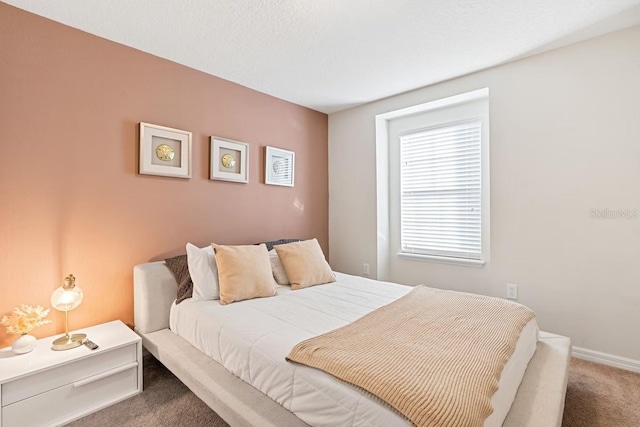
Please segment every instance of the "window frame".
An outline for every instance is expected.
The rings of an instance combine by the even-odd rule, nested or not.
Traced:
[[[404,260],[433,262],[482,268],[490,259],[490,167],[489,97],[488,88],[475,91],[426,103],[377,116],[377,128],[379,136],[383,130],[388,141],[387,150],[398,149],[397,159],[398,165],[390,165],[387,188],[391,189],[393,178],[396,185],[397,197],[392,197],[390,190],[388,200],[388,210],[397,209],[397,213],[389,212],[388,220],[394,222],[389,224],[388,256],[392,256],[395,252],[396,257]],[[423,130],[472,119],[479,119],[481,124],[480,160],[481,174],[481,252],[480,259],[464,258],[442,255],[429,255],[402,251],[402,234],[401,223],[402,219],[401,187],[401,170],[399,150],[399,140],[392,141],[389,132],[390,122],[394,120],[442,110],[447,110],[451,112],[453,118],[429,123],[402,133],[416,133]],[[456,116],[456,110],[462,110],[479,101],[477,112],[472,114],[464,113]],[[388,156],[390,161],[392,157],[390,150]],[[400,248],[394,251],[393,247]]]

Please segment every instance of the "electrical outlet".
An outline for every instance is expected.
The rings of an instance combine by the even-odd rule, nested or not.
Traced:
[[[365,276],[369,276],[370,274],[370,267],[368,263],[363,263],[362,268],[362,274]]]
[[[507,299],[517,300],[518,298],[518,285],[516,284],[508,284],[506,285],[507,289],[507,293],[506,295]]]

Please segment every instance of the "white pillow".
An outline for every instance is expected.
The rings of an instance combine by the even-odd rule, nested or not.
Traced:
[[[275,249],[269,250],[269,256],[271,264],[272,271],[274,278],[279,285],[290,285],[290,283],[283,265]]]
[[[193,293],[194,300],[207,300],[220,299],[220,293],[218,277],[218,271],[214,252],[211,246],[200,248],[188,242],[186,246],[188,269],[194,286]]]

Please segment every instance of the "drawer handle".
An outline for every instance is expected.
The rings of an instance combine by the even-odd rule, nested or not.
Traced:
[[[132,362],[127,364],[104,372],[87,378],[73,383],[73,387],[80,387],[91,383],[105,378],[127,370],[138,366],[138,362]]]

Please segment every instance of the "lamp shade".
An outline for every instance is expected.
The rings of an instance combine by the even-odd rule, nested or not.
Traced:
[[[83,299],[83,293],[81,289],[75,285],[75,278],[72,274],[65,278],[64,285],[56,289],[51,296],[50,302],[53,308],[60,311],[69,311],[78,307]]]

